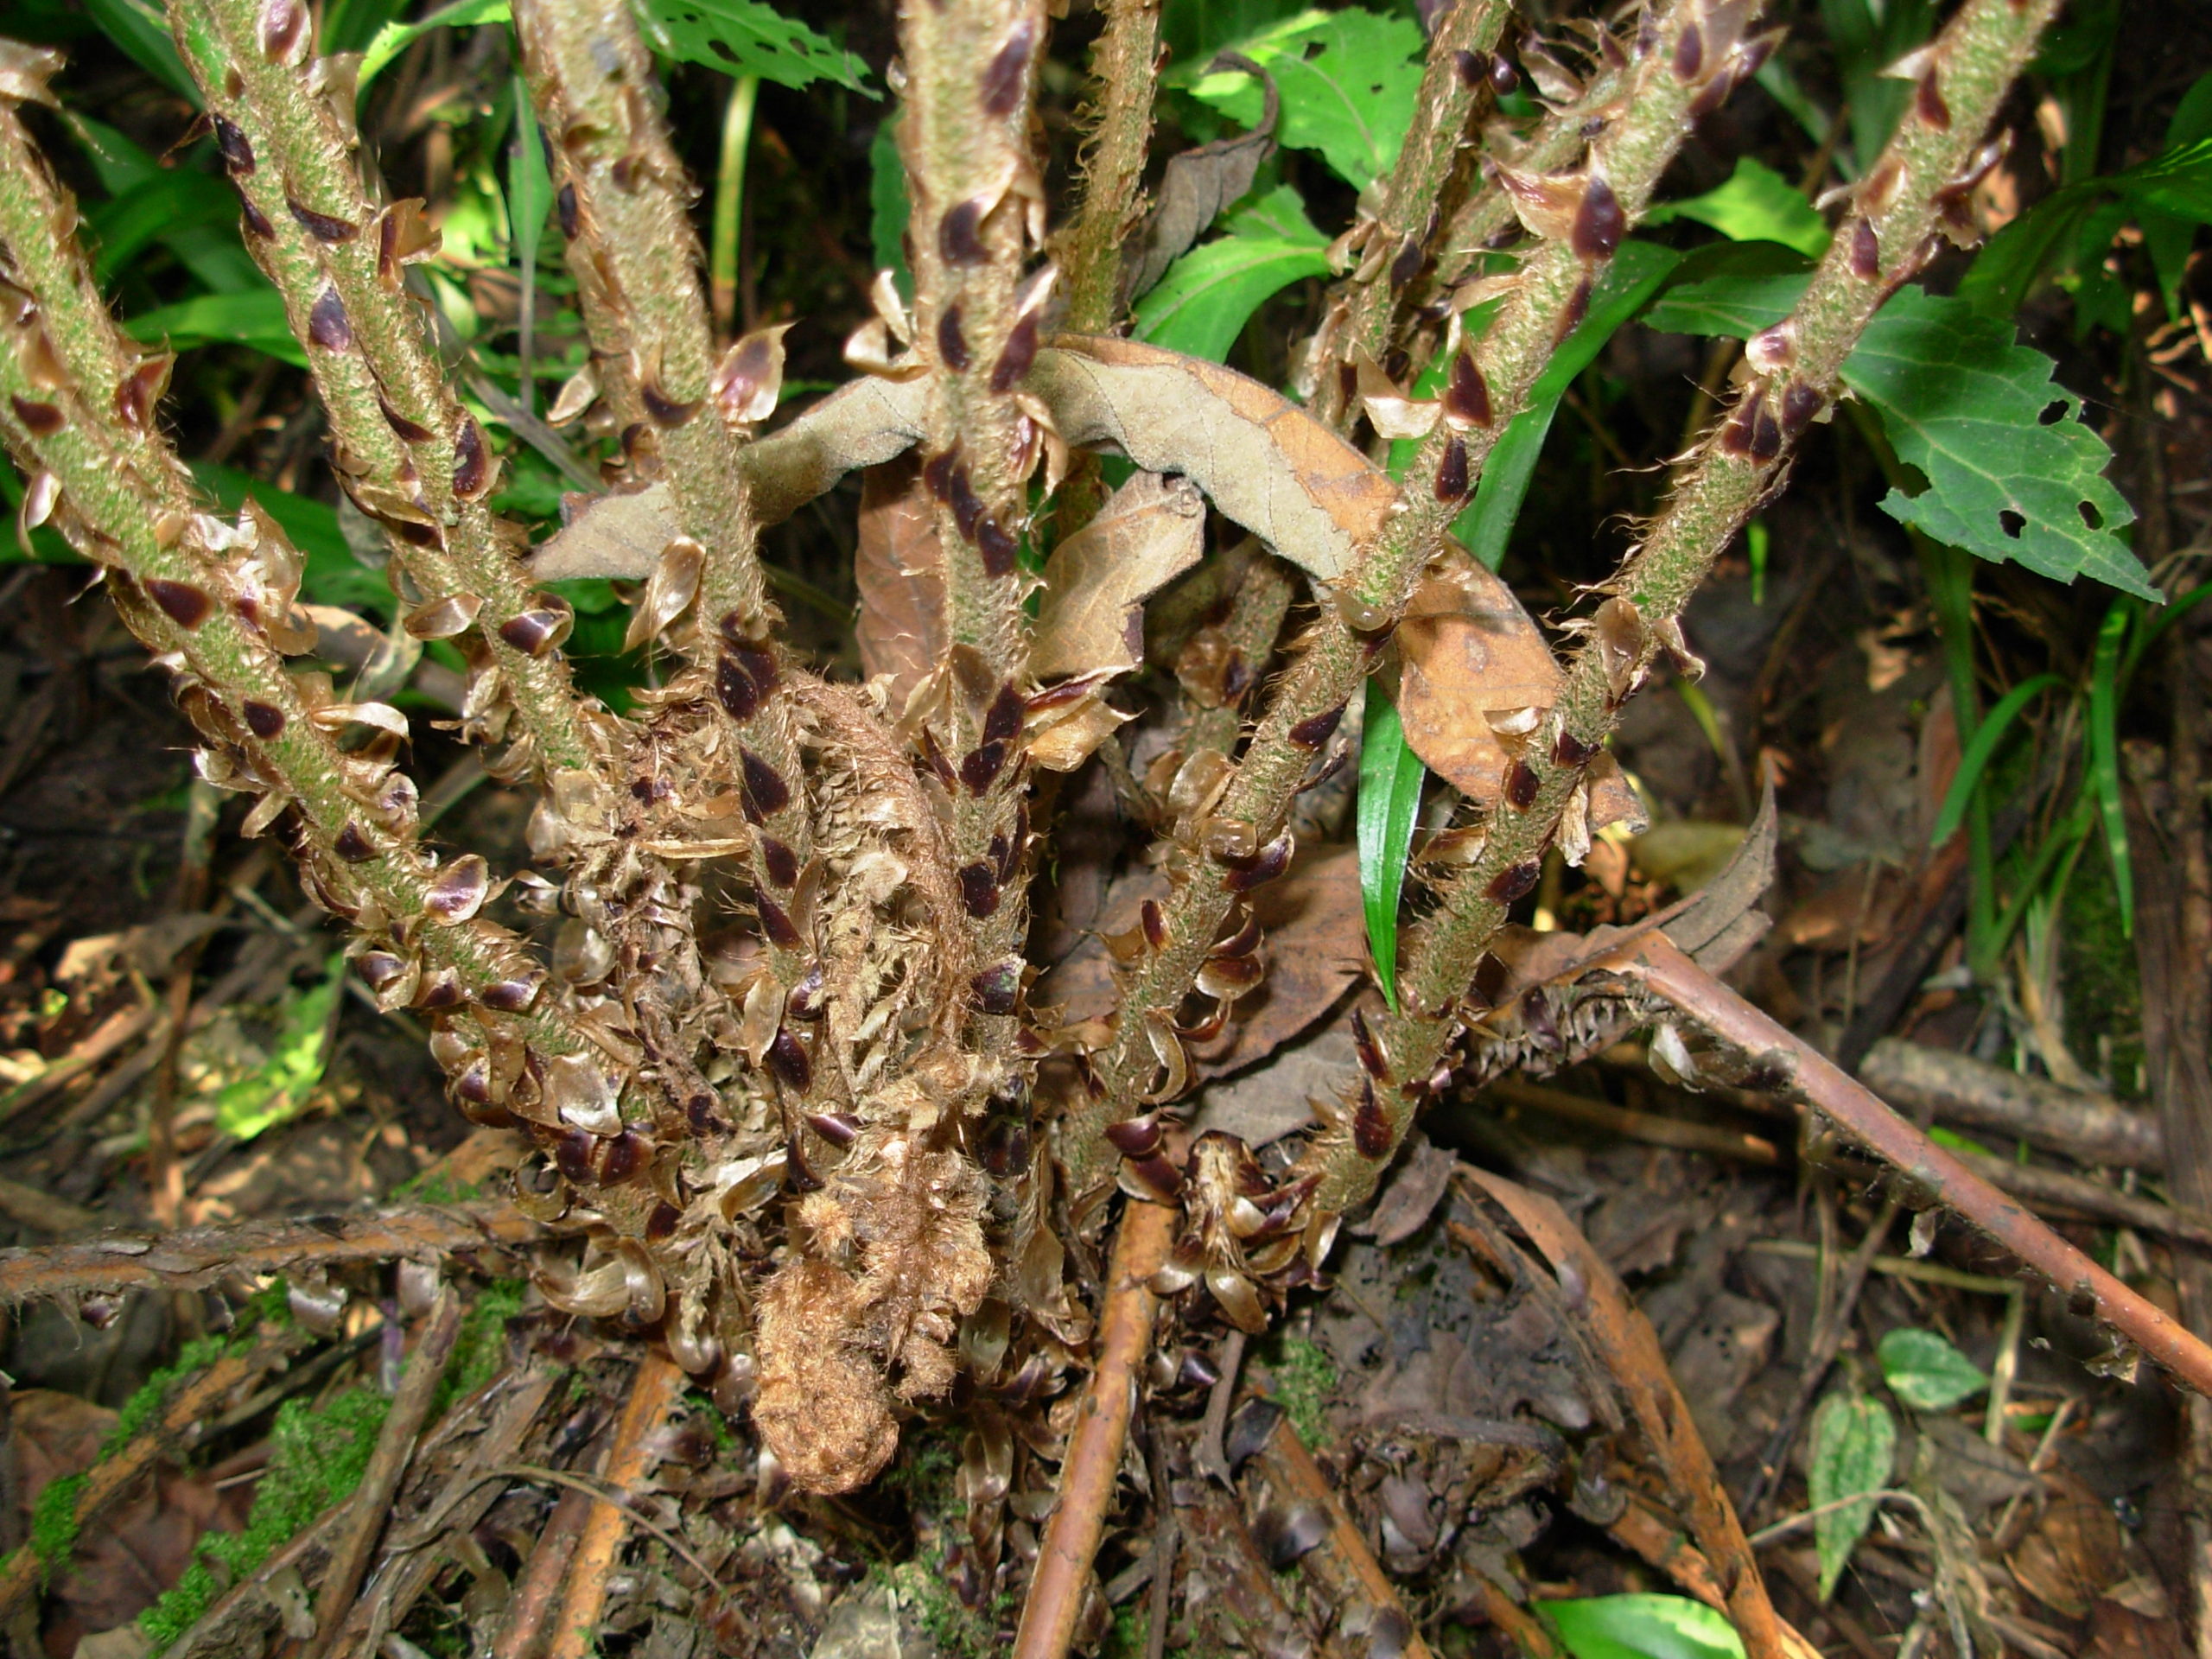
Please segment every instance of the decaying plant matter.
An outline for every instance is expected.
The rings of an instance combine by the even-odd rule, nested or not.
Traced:
[[[1111,335],[1148,129],[1153,8],[1109,6],[1087,201],[1065,237],[1048,224],[1032,116],[1050,20],[1041,0],[912,0],[901,10],[900,139],[912,203],[911,308],[887,276],[849,351],[855,381],[766,436],[783,376],[782,329],[717,340],[647,49],[623,4],[525,0],[516,16],[593,357],[561,409],[614,442],[609,497],[658,528],[642,550],[589,539],[593,514],[542,549],[486,507],[499,462],[446,382],[408,268],[431,246],[416,203],[388,199],[302,0],[175,0],[175,32],[241,203],[246,245],[284,298],[328,414],[334,464],[354,505],[386,533],[409,632],[456,645],[470,666],[458,722],[498,776],[537,786],[530,871],[426,846],[398,709],[339,699],[297,601],[301,558],[257,508],[226,522],[198,499],[157,418],[170,359],[135,346],[108,315],[76,239],[76,215],[23,127],[57,63],[20,47],[0,60],[0,426],[27,482],[25,524],[54,524],[93,563],[202,737],[201,776],[255,798],[247,828],[284,842],[314,897],[353,926],[354,965],[381,1005],[423,1017],[454,1104],[477,1123],[523,1126],[536,1146],[514,1205],[582,1242],[540,1285],[555,1306],[650,1332],[809,1490],[849,1491],[883,1469],[910,1404],[945,1395],[960,1373],[1009,1402],[1062,1394],[1093,1352],[1096,1247],[1116,1185],[1179,1217],[1146,1296],[1210,1300],[1246,1332],[1326,1264],[1342,1219],[1370,1198],[1425,1100],[1535,1008],[1486,1006],[1473,988],[1500,925],[1554,846],[1577,861],[1620,800],[1604,747],[1622,708],[1663,657],[1694,670],[1679,617],[1708,567],[1783,478],[1866,322],[1947,235],[1967,238],[1990,122],[2056,0],[1969,0],[1910,69],[1916,94],[1894,139],[1847,194],[1830,251],[1795,313],[1751,341],[1747,377],[1623,569],[1570,621],[1567,659],[1446,533],[1688,132],[1771,51],[1753,0],[1657,0],[1588,34],[1532,130],[1491,121],[1507,5],[1471,0],[1443,8],[1403,155],[1340,250],[1344,274],[1309,353],[1303,407],[1229,371]],[[1344,715],[1402,626],[1433,642],[1479,633],[1513,671],[1471,678],[1438,766],[1470,799],[1455,868],[1406,946],[1394,1012],[1357,1028],[1361,1082],[1281,1156],[1179,1123],[1194,1039],[1218,1033],[1268,965],[1252,896],[1291,866],[1299,799],[1344,760]],[[1180,740],[1147,772],[1166,891],[1115,938],[1118,1011],[1077,1021],[1032,1002],[1028,902],[1054,796],[1039,779],[1083,766],[1124,720],[1108,691],[1140,658],[1143,601],[1197,558],[1206,505],[1257,538],[1217,616],[1183,655]],[[863,687],[818,678],[784,646],[755,537],[848,474],[912,452],[912,532],[934,556],[925,652]],[[576,690],[561,654],[573,618],[536,584],[585,571],[640,578],[632,641],[661,643],[672,669],[620,719]],[[2202,1345],[2111,1298],[2094,1310],[2195,1382],[2212,1376]],[[1070,1504],[1103,1505],[1122,1452],[1127,1400],[1072,1471]],[[1255,691],[1301,583],[1317,602],[1279,677]],[[741,953],[702,948],[702,917],[737,905],[753,925]],[[1351,441],[1366,432],[1415,443],[1399,483]],[[1126,455],[1139,474],[1100,505],[1096,451]],[[1416,398],[1385,367],[1433,358],[1441,388]],[[1613,1014],[1648,1016],[1632,975],[1604,988]],[[1005,1498],[1004,1468],[969,1482],[978,1511]],[[1700,1541],[1741,1554],[1740,1529],[1707,1516]],[[533,925],[527,938],[485,913],[503,893]],[[1066,287],[1082,332],[1057,330]]]

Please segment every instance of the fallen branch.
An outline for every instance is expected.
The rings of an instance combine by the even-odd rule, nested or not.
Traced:
[[[1777,1055],[1791,1064],[1796,1088],[1852,1141],[1904,1173],[1927,1199],[1950,1209],[2067,1294],[2077,1316],[2097,1318],[2196,1392],[2212,1395],[2212,1350],[2158,1308],[2113,1277],[1898,1115],[1871,1091],[1703,969],[1656,931],[1638,937],[1609,965],[1631,976],[1723,1040],[1750,1055]]]
[[[2156,1117],[2132,1110],[2107,1096],[2084,1093],[1964,1055],[1886,1037],[1871,1046],[1856,1072],[1867,1087],[1903,1110],[1927,1112],[1948,1123],[2023,1139],[2091,1164],[2162,1169],[2165,1160],[2164,1139]]]
[[[1640,1142],[1766,1166],[1779,1164],[1782,1156],[1771,1141],[1747,1133],[1625,1108],[1591,1097],[1507,1075],[1486,1084],[1485,1092],[1495,1098]]]
[[[551,1634],[547,1659],[584,1659],[597,1649],[601,1616],[607,1600],[608,1582],[632,1516],[620,1503],[604,1500],[593,1503],[577,1540],[568,1589]],[[661,1351],[652,1349],[638,1366],[601,1478],[612,1491],[626,1495],[640,1485],[659,1457],[658,1431],[681,1397],[687,1379],[680,1368]]]
[[[200,1289],[234,1274],[250,1275],[355,1262],[432,1257],[528,1244],[547,1236],[545,1230],[502,1202],[444,1207],[399,1207],[363,1213],[259,1221],[147,1236],[121,1236],[50,1247],[0,1251],[0,1306],[33,1299],[111,1294],[136,1288]]]
[[[1135,1399],[1138,1369],[1149,1349],[1158,1303],[1148,1282],[1164,1264],[1172,1244],[1178,1212],[1164,1206],[1133,1201],[1124,1212],[1107,1276],[1107,1288],[1095,1339],[1096,1363],[1062,1466],[1058,1501],[1044,1535],[1016,1638],[1012,1659],[1063,1659],[1073,1637],[1122,1462]]]
[[[1349,1635],[1359,1633],[1351,1603],[1364,1600],[1370,1611],[1363,1632],[1374,1650],[1395,1652],[1404,1659],[1429,1659],[1430,1653],[1398,1598],[1396,1591],[1338,1497],[1334,1485],[1315,1462],[1287,1418],[1282,1416],[1256,1456],[1261,1471],[1289,1504],[1318,1510],[1328,1521],[1327,1536],[1302,1560],[1319,1564],[1324,1588],[1337,1608],[1336,1627]]]

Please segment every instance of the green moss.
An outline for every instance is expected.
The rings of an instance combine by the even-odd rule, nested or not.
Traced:
[[[526,1286],[519,1280],[493,1280],[484,1287],[461,1322],[445,1376],[432,1402],[430,1421],[435,1421],[454,1401],[463,1398],[487,1382],[506,1360],[506,1325],[521,1312]]]
[[[952,1431],[934,1431],[905,1436],[896,1461],[882,1478],[882,1484],[904,1497],[910,1508],[928,1515],[949,1514],[955,1504],[955,1484],[959,1459]]]
[[[1323,1347],[1307,1338],[1285,1331],[1270,1345],[1263,1358],[1273,1378],[1272,1397],[1285,1411],[1300,1439],[1311,1449],[1328,1442],[1327,1404],[1339,1378],[1334,1363]]]
[[[31,1543],[39,1559],[42,1583],[66,1569],[79,1535],[77,1503],[89,1480],[86,1473],[78,1473],[54,1479],[43,1489],[35,1504],[31,1527]]]
[[[2082,861],[2066,889],[2062,915],[2061,966],[2068,1042],[2078,1060],[2093,1070],[2108,1062],[2113,1084],[2123,1091],[2134,1092],[2143,1052],[2141,995],[2134,944],[2122,929],[2117,894],[2108,858],[2101,846]],[[2100,1052],[2100,1037],[2109,1039],[2105,1052]]]
[[[1018,1610],[1012,1592],[1002,1592],[981,1611],[968,1608],[952,1590],[944,1573],[915,1560],[891,1568],[887,1575],[904,1607],[908,1608],[944,1659],[996,1659],[1003,1645],[999,1632],[1012,1623]]]
[[[205,1612],[225,1587],[250,1574],[326,1510],[355,1489],[365,1472],[390,1404],[387,1398],[357,1388],[337,1395],[318,1410],[300,1401],[287,1402],[278,1411],[271,1433],[270,1455],[245,1527],[238,1533],[207,1533],[199,1543],[196,1560],[171,1590],[140,1617],[140,1626],[158,1649],[169,1646]]]
[[[475,1201],[483,1196],[480,1185],[456,1181],[446,1169],[434,1166],[392,1189],[392,1199],[429,1205],[449,1205]]]

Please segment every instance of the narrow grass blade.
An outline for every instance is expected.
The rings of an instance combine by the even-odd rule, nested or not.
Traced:
[[[1368,681],[1359,766],[1357,821],[1360,879],[1369,939],[1378,982],[1387,1001],[1395,1011],[1398,911],[1426,768],[1404,738],[1399,715],[1387,690],[1377,680]]]
[[[2134,913],[2131,857],[2121,791],[2117,729],[2120,652],[2136,607],[2126,600],[2114,601],[2101,627],[2094,659],[2090,691],[2090,778],[2110,857],[2124,935],[2132,938]]]
[[[2044,672],[2024,682],[2009,691],[1978,725],[1961,757],[1958,769],[1945,796],[1929,840],[1931,847],[1941,847],[1958,830],[1965,817],[1976,787],[2012,724],[2034,698],[2045,690],[2063,688],[2065,683],[2056,675]]]

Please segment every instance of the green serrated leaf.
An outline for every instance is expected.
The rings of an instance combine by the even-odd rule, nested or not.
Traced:
[[[1641,1593],[1535,1603],[1536,1609],[1574,1659],[1744,1659],[1746,1649],[1726,1617],[1699,1602],[1669,1595]]]
[[[1915,1327],[1900,1327],[1885,1333],[1878,1344],[1877,1357],[1888,1386],[1902,1402],[1916,1410],[1944,1411],[1987,1388],[1990,1378],[1939,1333]]]
[[[1420,26],[1409,16],[1385,16],[1354,8],[1336,12],[1310,11],[1236,41],[1229,48],[1270,72],[1282,101],[1277,139],[1287,147],[1316,151],[1344,180],[1360,189],[1390,171],[1410,123],[1422,73]],[[1261,119],[1264,96],[1256,79],[1241,71],[1199,73],[1189,87],[1193,96],[1249,129]]]
[[[1662,204],[1645,215],[1648,224],[1661,224],[1684,219],[1706,225],[1736,242],[1775,242],[1815,259],[1824,252],[1832,236],[1828,226],[1804,194],[1780,175],[1752,157],[1740,157],[1730,179],[1717,188],[1694,198]]]
[[[800,88],[825,79],[872,97],[879,95],[868,86],[865,62],[804,24],[781,14],[760,0],[640,0],[640,16],[649,32],[658,36],[669,55],[734,76],[756,76],[789,87]]]
[[[1824,1400],[1812,1424],[1808,1487],[1811,1508],[1820,1512],[1815,1521],[1820,1597],[1824,1603],[1834,1588],[1856,1544],[1871,1522],[1875,1503],[1872,1498],[1828,1510],[1826,1506],[1884,1489],[1894,1469],[1896,1428],[1891,1414],[1878,1401],[1839,1393]]]
[[[378,30],[365,49],[357,78],[357,97],[365,90],[376,76],[416,41],[436,29],[506,22],[512,19],[510,0],[454,0],[413,23],[388,22]]]
[[[1141,339],[1196,357],[1222,362],[1255,311],[1269,298],[1297,280],[1328,275],[1327,240],[1306,219],[1296,191],[1287,185],[1224,220],[1232,233],[1192,250],[1176,260],[1134,308],[1135,332]]]
[[[273,287],[257,290],[200,296],[126,318],[124,326],[133,337],[149,345],[166,343],[180,350],[220,341],[247,346],[302,368],[308,365],[305,351],[289,330],[282,298]]]
[[[2054,382],[2051,359],[2015,340],[2011,321],[1982,316],[1969,303],[1908,286],[1874,317],[1841,372],[1845,385],[1878,411],[1897,456],[1928,478],[1929,488],[1915,496],[1893,489],[1880,505],[1894,518],[1991,562],[2014,562],[2063,582],[2082,575],[2154,602],[2163,597],[2116,531],[2133,520],[2133,509],[2103,474],[2112,455],[2103,440],[2080,420],[2081,401]],[[1657,330],[1747,336],[1786,315],[1804,293],[1805,276],[1725,276],[1684,286],[1655,304],[1647,320]]]
[[[1224,48],[1306,10],[1306,0],[1166,0],[1160,10],[1160,36],[1175,65],[1204,65]]]
[[[1395,703],[1379,680],[1367,682],[1361,743],[1357,812],[1359,872],[1369,941],[1379,984],[1389,1005],[1395,1010],[1398,911],[1426,769],[1406,740]]]
[[[264,1067],[224,1087],[215,1101],[214,1116],[219,1132],[240,1141],[249,1141],[297,1113],[323,1075],[332,1015],[342,986],[346,958],[336,952],[328,960],[325,977],[315,986],[287,994],[283,1028]]]

